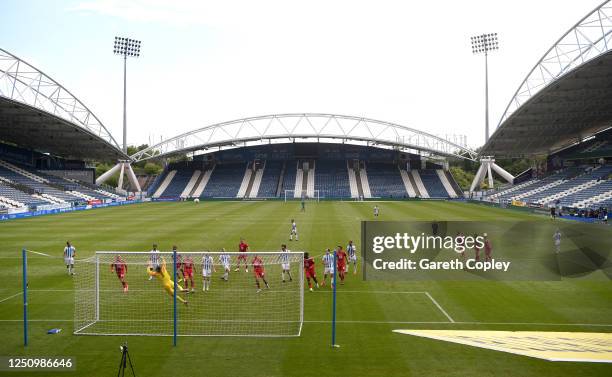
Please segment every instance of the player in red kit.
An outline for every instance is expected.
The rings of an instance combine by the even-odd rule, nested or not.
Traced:
[[[128,290],[128,285],[126,281],[125,282],[125,277],[128,268],[127,265],[120,255],[116,255],[114,262],[110,265],[111,269],[111,272],[115,272],[123,287],[123,292],[127,292]]]
[[[491,257],[492,251],[492,246],[491,242],[488,238],[486,233],[484,233],[484,241],[485,257],[485,261],[491,261],[492,259],[492,255]]]
[[[249,247],[247,243],[246,243],[244,239],[241,239],[239,245],[239,251],[240,253],[237,258],[237,262],[235,270],[237,273],[240,269],[240,264],[242,260],[244,262],[245,272],[248,272],[248,266],[247,257],[246,253],[249,251]]]
[[[315,283],[317,288],[319,288],[319,286],[318,282],[316,278],[315,265],[315,261],[313,257],[309,257],[309,253],[304,253],[304,269],[306,278],[308,283],[309,289],[312,293],[313,289],[311,278]]]
[[[264,283],[267,289],[269,286],[266,280],[265,279],[265,272],[263,262],[261,258],[257,255],[256,254],[252,261],[252,265],[254,270],[256,284],[257,288],[257,292],[260,292],[261,290],[260,284],[259,280],[261,279]]]
[[[195,292],[194,281],[193,274],[194,276],[194,263],[192,257],[189,255],[183,260],[182,265],[182,269],[185,282],[184,286],[186,290],[189,290],[190,283],[191,285],[191,292]]]
[[[343,285],[344,284],[345,272],[348,257],[347,253],[343,250],[341,246],[337,246],[336,252],[337,266],[337,272],[339,276],[341,281],[341,285]]]

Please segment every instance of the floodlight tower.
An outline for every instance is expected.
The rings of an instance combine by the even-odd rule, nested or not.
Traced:
[[[123,37],[115,37],[114,46],[113,50],[114,54],[122,56],[124,61],[123,116],[123,151],[127,156],[127,125],[126,102],[126,88],[127,84],[126,75],[127,57],[138,58],[140,53],[141,41]],[[119,192],[123,191],[123,186],[124,174],[127,175],[132,187],[138,192],[141,192],[141,188],[130,164],[130,160],[120,160],[115,166],[96,179],[96,184],[100,185],[119,171],[119,178],[117,188]]]
[[[124,74],[123,78],[124,83],[123,98],[123,150],[127,155],[127,126],[126,103],[126,75],[127,57],[131,57],[138,58],[140,53],[141,41],[123,37],[115,37],[113,54],[122,56],[124,60]]]
[[[488,53],[498,49],[498,40],[497,33],[489,33],[487,34],[483,34],[471,37],[472,51],[475,54],[484,53],[485,59],[485,143],[489,140],[489,121],[488,86]]]

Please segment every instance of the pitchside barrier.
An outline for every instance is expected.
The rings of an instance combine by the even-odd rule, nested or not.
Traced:
[[[75,276],[74,334],[99,335],[179,336],[234,336],[279,337],[300,336],[303,320],[303,252],[252,252],[246,253],[222,252],[158,252],[97,251],[93,257],[78,261],[78,272]],[[190,259],[193,264],[193,289],[186,290],[188,277],[183,275],[184,267]],[[203,290],[203,270],[207,270],[207,257],[212,258],[212,267],[205,272],[210,272],[208,290]],[[264,274],[259,279],[260,289],[258,291],[253,263],[258,264],[257,259],[261,261]],[[124,264],[127,268],[123,279],[127,286],[126,290],[114,266]],[[283,269],[288,269],[291,275],[291,282],[288,274],[283,274]],[[239,261],[241,270],[234,271]],[[270,285],[267,289],[263,279]],[[229,259],[229,266],[224,262]]]

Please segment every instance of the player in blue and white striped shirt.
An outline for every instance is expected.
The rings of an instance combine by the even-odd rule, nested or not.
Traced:
[[[157,244],[153,244],[152,246],[152,250],[150,251],[149,262],[149,266],[152,270],[156,270],[159,267],[161,267],[159,250],[157,248]],[[153,275],[149,275],[149,280],[153,279]]]
[[[66,246],[63,253],[64,259],[67,269],[68,274],[70,275],[74,275],[74,258],[76,254],[76,248],[68,241],[67,240],[66,245]]]
[[[221,253],[219,256],[219,260],[224,269],[224,274],[222,278],[220,279],[227,281],[228,281],[229,277],[229,274],[231,266],[231,259],[230,255],[226,253],[226,249],[222,247]]]
[[[356,246],[354,245],[352,240],[349,240],[349,242],[346,248],[349,258],[349,263],[346,264],[346,271],[344,272],[348,272],[349,265],[352,261],[354,268],[354,274],[358,273],[357,272],[357,259]]]
[[[288,274],[290,283],[292,281],[292,277],[290,271],[290,256],[289,252],[290,252],[285,244],[281,244],[281,252],[279,255],[279,259],[281,263],[282,271],[282,282],[285,283],[285,274]]]
[[[202,265],[203,287],[202,291],[208,291],[210,286],[212,272],[216,272],[214,266],[214,260],[210,254],[205,254],[202,258]],[[229,268],[229,263],[228,266]]]
[[[323,281],[321,285],[323,286],[326,284],[326,280],[328,273],[330,276],[332,287],[334,283],[333,278],[335,266],[334,263],[334,255],[328,247],[322,259],[323,260],[324,268],[324,272]]]

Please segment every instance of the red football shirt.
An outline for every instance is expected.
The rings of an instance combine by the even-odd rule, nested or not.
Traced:
[[[243,242],[242,241],[239,245],[239,251],[242,252],[247,252],[248,248],[248,244],[247,244]]]

